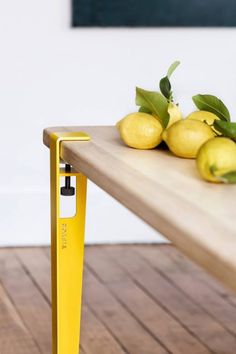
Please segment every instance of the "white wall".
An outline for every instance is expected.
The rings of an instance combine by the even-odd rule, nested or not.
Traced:
[[[0,245],[49,243],[49,185],[48,174],[49,170],[48,151],[43,147],[41,139],[42,129],[47,126],[62,125],[96,125],[112,124],[127,113],[135,110],[134,99],[134,87],[138,85],[145,88],[154,89],[158,84],[158,80],[173,60],[180,59],[182,64],[174,78],[175,93],[185,113],[192,111],[191,95],[200,92],[210,92],[222,97],[234,115],[236,111],[235,103],[236,93],[235,86],[236,72],[235,68],[236,56],[236,30],[230,29],[70,29],[70,0],[20,0],[0,1],[0,116],[1,121],[0,160],[2,165],[0,178],[1,218]],[[91,184],[88,197],[88,213],[87,242],[112,242],[153,241],[158,240],[156,233],[138,220],[104,193]]]

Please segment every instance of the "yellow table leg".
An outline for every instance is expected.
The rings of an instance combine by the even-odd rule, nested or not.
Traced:
[[[86,141],[90,139],[85,133],[52,133],[50,145],[50,169],[51,175],[50,179],[51,185],[51,252],[52,286],[52,330],[53,354],[78,354],[79,350],[80,323],[81,311],[82,284],[83,270],[84,236],[84,231],[86,200],[86,177],[79,173],[71,172],[67,172],[60,170],[60,141]],[[75,191],[76,201],[76,212],[74,216],[67,218],[60,218],[60,176],[76,176],[76,187]]]

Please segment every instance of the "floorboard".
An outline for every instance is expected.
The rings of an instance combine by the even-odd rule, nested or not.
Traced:
[[[116,262],[103,251],[103,248],[98,249],[92,248],[88,248],[86,255],[86,262],[100,280],[122,304],[143,326],[149,333],[154,336],[157,341],[160,341],[165,348],[172,353],[180,354],[189,353],[193,351],[200,354],[210,353],[204,345],[203,345],[193,336],[177,321],[157,303],[141,288],[127,274],[124,269],[119,266]]]
[[[8,249],[6,250],[0,250],[0,280],[9,297],[20,315],[26,327],[38,345],[42,353],[47,354],[51,354],[51,341],[50,306],[49,304],[42,295],[26,270],[22,266],[12,249]]]
[[[204,285],[204,284],[200,278],[192,276],[191,268],[189,271],[189,266],[190,262],[186,262],[183,257],[181,260],[177,257],[177,253],[168,252],[169,247],[164,246],[154,250],[150,247],[139,248],[140,254],[144,256],[151,265],[179,289],[196,303],[204,310],[235,335],[236,335],[236,312],[234,307],[225,299],[210,287]]]
[[[236,342],[236,297],[219,283],[170,245],[122,245],[118,246],[86,246],[85,259],[81,343],[80,354],[211,354],[235,354]],[[50,279],[50,252],[48,248],[19,248],[15,249],[0,249],[0,354],[51,354],[51,331],[50,304],[51,300]]]
[[[4,354],[11,354],[15,353],[22,354],[38,354],[40,353],[39,349],[33,339],[16,310],[14,306],[11,302],[7,294],[0,284],[0,352]]]

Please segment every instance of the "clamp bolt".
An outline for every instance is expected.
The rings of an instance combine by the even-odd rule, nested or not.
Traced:
[[[70,176],[66,176],[65,179],[65,186],[61,187],[61,195],[66,196],[71,196],[75,195],[75,189],[72,185],[71,187],[71,180]],[[66,173],[70,173],[71,171],[71,166],[69,164],[65,164],[65,171]]]

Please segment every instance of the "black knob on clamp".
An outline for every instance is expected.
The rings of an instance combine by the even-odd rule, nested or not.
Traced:
[[[75,195],[75,189],[72,185],[71,187],[71,180],[70,176],[66,176],[65,179],[65,186],[61,187],[61,195],[66,196],[71,196]],[[70,173],[71,171],[71,166],[68,164],[66,164],[65,167],[65,171],[66,173]]]

